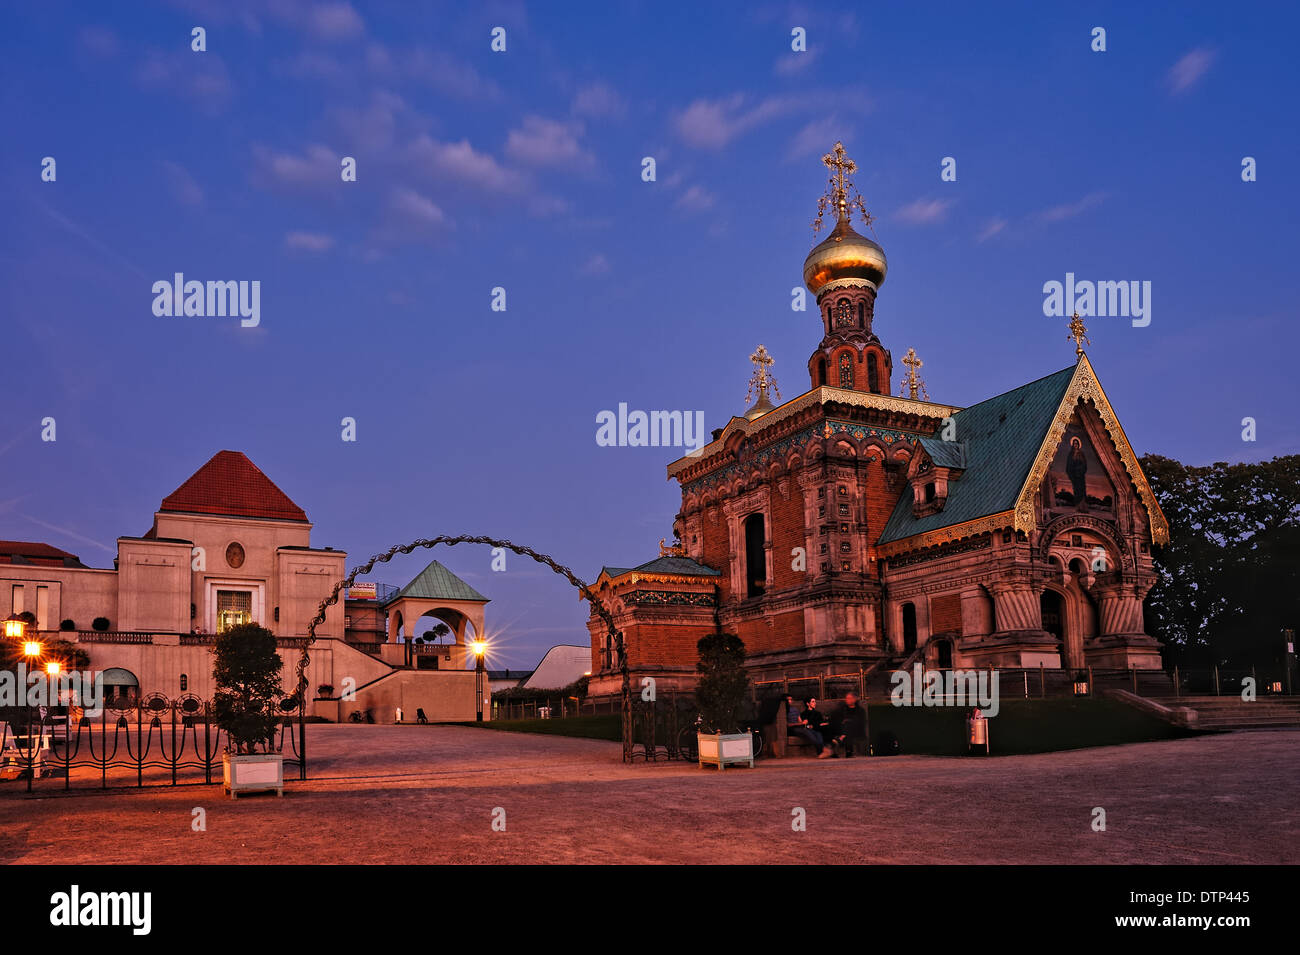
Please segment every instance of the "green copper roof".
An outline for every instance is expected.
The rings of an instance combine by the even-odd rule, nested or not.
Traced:
[[[692,576],[721,577],[721,572],[687,557],[661,556],[633,568],[603,567],[601,572],[613,578],[629,572],[636,572],[671,575]]]
[[[421,573],[407,584],[391,598],[389,602],[406,597],[440,600],[455,600],[488,602],[489,598],[485,597],[442,565],[436,560],[432,560]]]
[[[956,441],[965,446],[963,451],[939,452],[944,458],[936,465],[965,467],[961,477],[949,483],[948,497],[942,511],[919,518],[913,517],[913,501],[910,492],[901,496],[880,537],[881,544],[1013,509],[1038,451],[1075,372],[1074,365],[1053,374],[955,413]],[[942,443],[940,431],[921,443],[935,457],[934,442]]]

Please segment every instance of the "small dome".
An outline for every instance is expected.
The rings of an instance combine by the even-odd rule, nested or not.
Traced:
[[[805,283],[815,296],[834,283],[842,281],[867,281],[877,288],[883,283],[887,270],[887,260],[881,245],[853,231],[846,216],[840,218],[829,237],[812,249],[805,261],[803,274]]]
[[[760,393],[759,397],[752,407],[745,412],[744,416],[747,420],[752,421],[776,409],[769,399],[765,387]]]

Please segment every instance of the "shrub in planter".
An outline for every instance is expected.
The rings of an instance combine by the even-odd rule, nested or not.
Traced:
[[[702,638],[697,644],[698,652],[696,698],[701,718],[701,727],[697,737],[700,764],[712,763],[722,769],[729,764],[746,764],[753,767],[753,736],[741,730],[741,721],[747,710],[750,681],[744,666],[745,651],[743,642],[734,634],[715,634]]]
[[[334,692],[334,686],[330,684],[320,684],[317,688],[317,696],[321,699],[332,699]]]
[[[271,752],[279,719],[277,704],[283,695],[280,678],[283,662],[276,649],[275,637],[271,631],[256,624],[250,623],[233,627],[215,637],[213,648],[215,662],[213,675],[216,688],[213,698],[214,721],[228,733],[231,752],[237,755],[254,754],[259,746]]]
[[[96,617],[92,622],[92,629],[98,632],[105,632],[109,630],[110,622],[108,618],[100,616],[102,617]]]
[[[696,699],[705,728],[708,732],[729,734],[740,733],[740,722],[747,707],[750,679],[744,666],[745,650],[743,642],[734,634],[714,634],[703,638],[697,642],[698,653]]]
[[[71,618],[61,621],[59,630],[63,631],[75,631],[76,627],[75,623]]]

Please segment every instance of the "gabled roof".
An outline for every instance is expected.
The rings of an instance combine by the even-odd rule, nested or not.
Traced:
[[[880,537],[881,544],[1013,509],[1040,448],[1075,373],[1075,365],[952,414],[957,437],[964,446],[965,473],[949,484],[946,503],[941,511],[918,518],[914,516],[911,494],[901,496]],[[923,440],[928,454],[949,454],[931,449],[945,444],[939,435]]]
[[[307,522],[306,514],[255,465],[242,452],[223,450],[216,454],[161,503],[159,511]]]
[[[488,602],[489,600],[434,559],[427,565],[423,571],[403,587],[387,602],[391,602],[407,597],[422,599]]]
[[[913,501],[907,494],[900,498],[878,542],[883,545],[985,518],[1027,533],[1033,529],[1036,519],[1033,500],[1080,400],[1094,408],[1115,447],[1121,463],[1148,513],[1153,542],[1160,545],[1169,542],[1168,523],[1086,355],[1081,355],[1075,365],[953,414],[957,437],[966,444],[966,469],[960,478],[949,483],[947,500],[941,511],[918,518],[913,515]]]

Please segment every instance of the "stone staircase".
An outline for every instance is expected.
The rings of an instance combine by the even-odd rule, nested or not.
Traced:
[[[1300,727],[1300,696],[1277,696],[1263,697],[1248,703],[1235,696],[1183,696],[1176,701],[1176,705],[1194,710],[1198,717],[1192,725],[1197,729],[1222,730],[1279,728],[1291,728]],[[1162,700],[1166,705],[1174,701]]]

